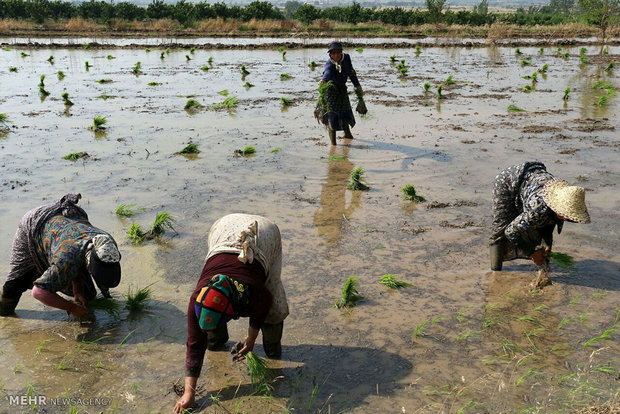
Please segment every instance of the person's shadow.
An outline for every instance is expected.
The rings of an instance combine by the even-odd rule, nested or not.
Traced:
[[[551,264],[552,273],[551,281],[557,283],[568,284],[607,290],[620,291],[620,263],[611,261],[590,259],[575,262],[575,269],[571,270],[560,269]]]
[[[280,369],[271,369],[271,378],[278,378],[273,384],[273,396],[289,399],[289,407],[300,413],[331,412],[335,413],[365,405],[366,397],[373,395],[389,396],[408,385],[400,382],[409,375],[413,367],[412,363],[398,354],[370,348],[339,346],[302,344],[302,345],[283,345],[282,360],[294,362],[299,360],[300,366]],[[219,401],[228,401],[245,396],[256,394],[253,384],[248,383],[243,385],[232,384],[221,389],[216,393]],[[200,411],[212,404],[210,395],[215,392],[197,399],[195,411]]]

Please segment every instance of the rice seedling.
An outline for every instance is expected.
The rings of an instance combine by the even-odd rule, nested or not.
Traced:
[[[210,67],[206,64],[202,66],[201,69],[203,71],[207,72],[210,68]]]
[[[458,336],[456,339],[461,342],[466,340],[466,339],[475,337],[476,336],[483,331],[467,330]]]
[[[604,55],[606,55],[610,52],[608,52],[608,48],[609,47],[605,46],[602,51],[603,56]]]
[[[109,53],[106,57],[107,60],[111,60],[116,59],[113,55],[109,55]]]
[[[288,80],[294,78],[288,73],[281,73],[280,76],[280,80]]]
[[[436,93],[437,99],[442,99],[443,97],[442,91],[443,87],[444,84],[442,83],[438,85],[436,89]]]
[[[538,50],[538,54],[541,55],[543,55],[545,51],[544,47],[540,47]]]
[[[407,66],[402,66],[398,68],[398,69],[400,73],[403,77],[407,75],[409,67]]]
[[[601,107],[602,106],[606,106],[608,102],[608,97],[607,95],[603,95],[599,97],[597,102],[597,106]]]
[[[605,373],[611,375],[617,378],[620,372],[618,368],[616,367],[610,366],[609,362],[608,365],[599,365],[595,368],[596,370],[597,371]]]
[[[13,50],[13,47],[11,46],[6,46],[2,49],[5,51],[9,51]]]
[[[451,74],[446,80],[446,81],[442,82],[446,85],[449,85],[457,83],[453,80],[453,76]]]
[[[213,62],[214,60],[212,56],[210,58],[209,56],[208,63],[210,66],[213,66]]]
[[[416,45],[414,49],[415,51],[415,56],[419,56],[421,53],[421,47],[418,45]]]
[[[286,60],[286,55],[287,51],[285,50],[284,46],[280,46],[279,45],[278,50],[281,54],[283,60]]]
[[[254,87],[254,85],[249,82],[246,81],[243,86],[244,88],[248,89],[252,87]]]
[[[307,66],[312,70],[316,70],[314,69],[318,66],[317,65],[315,61],[311,61],[309,65]]]
[[[528,92],[533,90],[533,87],[532,86],[528,84],[529,85],[525,85],[520,89],[523,91]]]
[[[422,202],[427,200],[422,196],[416,193],[416,190],[414,186],[410,184],[406,184],[401,190],[402,195],[404,200],[419,202]]]
[[[238,155],[244,156],[254,154],[256,151],[255,147],[251,146],[247,146],[243,149],[239,149],[235,150],[235,154]]]
[[[62,71],[58,71],[57,74],[58,80],[61,81],[66,77],[65,73]]]
[[[268,367],[265,360],[250,351],[245,356],[246,362],[250,376],[251,381],[255,388],[256,392],[263,394],[269,394],[273,389],[270,383],[272,376],[272,372]]]
[[[99,131],[105,129],[105,126],[104,126],[107,122],[107,118],[102,116],[97,116],[93,118],[93,123],[90,128],[91,129],[95,131]]]
[[[121,204],[117,206],[116,211],[115,210],[116,215],[126,217],[130,217],[134,216],[137,212],[133,208],[137,205],[135,204]]]
[[[129,288],[125,305],[125,309],[126,309],[130,312],[137,312],[143,310],[147,303],[150,298],[151,292],[150,285],[138,290],[134,293],[132,293],[131,286]]]
[[[202,104],[201,104],[197,101],[193,99],[189,99],[186,103],[184,107],[184,109],[189,110],[193,109],[197,109],[203,106]]]
[[[514,104],[510,104],[508,107],[508,112],[526,112],[525,110],[521,108]]]
[[[116,300],[109,298],[101,297],[97,297],[97,298],[87,301],[86,309],[93,310],[100,310],[104,312],[115,319],[120,319],[120,304]]]
[[[163,50],[160,54],[160,59],[163,60],[165,59],[166,55],[164,51]]]
[[[588,50],[584,47],[581,47],[580,50],[580,55],[585,55],[587,51]]]
[[[356,106],[356,112],[357,112],[363,115],[368,113],[366,112],[368,112],[363,96],[363,91],[360,86],[360,88],[356,88],[354,89],[358,102]]]
[[[110,98],[111,98],[115,97],[110,95],[105,94],[101,94],[103,95],[96,96],[96,98],[106,100]]]
[[[543,73],[543,74],[547,72],[549,67],[549,65],[545,63],[542,67],[538,69],[538,72]]]
[[[363,48],[362,47],[358,47],[357,49],[356,47],[356,51],[359,53],[362,53],[363,52]]]
[[[171,51],[171,50],[170,48],[166,48],[165,51],[166,55],[169,55]]]
[[[611,62],[606,66],[604,70],[609,72],[613,70],[615,66],[615,62],[611,61],[613,62]]]
[[[73,104],[73,102],[69,99],[69,95],[68,92],[63,92],[61,95],[61,97],[63,100],[65,106],[72,106]]]
[[[198,148],[198,145],[194,143],[190,142],[188,145],[181,150],[176,153],[177,154],[182,155],[197,154],[201,152]]]
[[[587,61],[587,56],[583,54],[581,55],[580,56],[580,61],[582,64],[586,64],[588,60]]]
[[[194,54],[196,49],[195,47],[191,47],[190,49],[190,53],[193,54]]]
[[[154,87],[162,85],[162,83],[160,82],[152,81],[147,83],[147,86]]]
[[[47,339],[45,340],[40,340],[38,343],[38,345],[35,353],[36,355],[40,355],[42,353],[43,349],[44,346],[48,343],[53,341],[53,339]]]
[[[43,87],[45,86],[44,81],[46,77],[46,75],[42,74],[44,75],[40,75],[40,81],[38,85],[39,87]]]
[[[242,76],[246,76],[250,74],[250,73],[246,68],[244,64],[242,64],[240,70],[240,71],[242,75]]]
[[[559,267],[566,270],[571,270],[575,268],[574,259],[573,257],[567,254],[558,252],[551,252],[549,259],[553,263]]]
[[[424,331],[425,327],[432,321],[428,320],[426,320],[422,322],[418,324],[417,324],[414,330],[413,335],[415,338],[428,336],[427,335]]]
[[[479,412],[488,412],[488,411],[485,404],[474,400],[470,400],[462,406],[457,410],[457,414],[464,414],[470,412],[478,413]]]
[[[515,50],[515,54],[517,55],[521,55],[523,54],[520,50],[520,48],[516,48]]]
[[[281,97],[280,100],[280,102],[283,107],[287,107],[291,106],[293,102],[292,99],[284,97]]]
[[[123,346],[124,344],[128,339],[137,329],[137,328],[131,331],[123,338],[119,344],[119,346]]]
[[[528,57],[526,58],[521,60],[520,65],[522,67],[532,65],[531,60],[532,59]]]
[[[190,56],[189,55],[185,55],[186,61],[191,61],[192,60]]]
[[[101,361],[102,360],[98,360],[94,367],[96,369],[105,369],[105,367]]]
[[[154,237],[159,236],[165,233],[166,229],[170,230],[175,231],[173,226],[174,220],[173,216],[167,212],[161,212],[157,213],[156,217],[151,229],[149,231]]]
[[[88,62],[90,61],[85,61],[85,67],[86,71],[89,71],[89,68],[93,66]]]
[[[50,95],[50,92],[45,89],[44,86],[39,86],[39,93],[41,96],[43,98]]]
[[[100,84],[104,84],[111,83],[112,81],[112,79],[98,79],[100,80],[96,80],[95,82]]]
[[[617,327],[616,326],[612,326],[606,330],[600,335],[592,338],[585,342],[583,346],[586,347],[592,345],[593,343],[608,339],[617,331]]]
[[[52,55],[50,55],[48,59],[46,61],[50,63],[50,64],[54,64],[54,56]]]
[[[531,76],[531,80],[533,85],[537,83],[538,81],[538,72],[536,71],[534,72],[533,72]]]
[[[16,363],[16,364],[13,369],[13,373],[14,375],[18,373],[22,373],[21,368],[19,363]]]
[[[390,56],[390,59],[391,63],[395,63],[395,62],[397,58],[398,57],[394,54],[395,55]]]
[[[566,101],[570,98],[569,97],[571,91],[571,87],[567,87],[564,91],[563,100]],[[552,252],[552,256],[554,254],[555,252]]]
[[[213,105],[212,109],[217,109],[221,108],[232,109],[237,107],[238,105],[238,100],[236,97],[232,96],[225,99],[223,102]]]
[[[322,118],[327,118],[327,113],[329,110],[329,104],[327,98],[327,93],[329,89],[333,86],[333,81],[332,81],[318,83],[318,97],[315,108],[314,115],[318,122],[323,122],[325,124],[328,122]]]
[[[529,315],[526,315],[516,318],[517,321],[526,322],[535,326],[542,327],[544,326],[538,319],[536,316]]]
[[[423,85],[424,93],[426,94],[430,92],[431,84],[430,82],[425,82]]]
[[[16,67],[9,67],[9,72],[16,73],[18,72],[18,68]]]
[[[351,190],[358,191],[356,190],[364,191],[369,190],[369,186],[366,185],[363,181],[364,176],[365,172],[363,171],[362,167],[358,167],[351,172],[350,177],[350,182],[347,188]]]
[[[134,222],[133,222],[127,232],[127,236],[133,244],[137,245],[142,243],[144,240],[146,235],[139,224]]]
[[[132,73],[136,75],[138,75],[142,73],[141,68],[141,63],[139,60],[134,66],[132,70]]]
[[[561,54],[560,56],[564,59],[566,60],[567,59],[570,57],[570,53],[568,52]]]
[[[83,49],[88,50],[89,48],[90,50],[91,44],[87,42],[87,43],[82,44]]]
[[[282,148],[274,148],[270,150],[270,153],[276,153],[282,151]]]
[[[22,51],[20,54],[21,57],[24,58],[29,56],[31,56],[26,53]]]
[[[516,382],[516,386],[519,386],[524,382],[530,379],[538,377],[544,376],[544,373],[537,371],[533,369],[528,369],[522,376],[518,378]]]
[[[381,277],[379,283],[390,288],[397,289],[399,289],[405,287],[412,286],[411,284],[403,281],[397,280],[397,275],[393,274],[386,274],[382,276]]]
[[[217,93],[223,96],[228,96],[229,92],[227,89],[225,89],[220,91]]]
[[[359,294],[358,289],[358,283],[353,274],[347,280],[342,290],[341,297],[340,301],[339,301],[333,305],[339,309],[352,307],[356,306],[358,301],[365,298]]]
[[[9,122],[10,122],[8,116],[4,113],[0,113],[0,124],[6,125],[5,124]]]
[[[75,153],[70,153],[62,157],[63,159],[71,161],[76,161],[79,159],[85,159],[89,158],[89,154],[85,152],[77,152]]]

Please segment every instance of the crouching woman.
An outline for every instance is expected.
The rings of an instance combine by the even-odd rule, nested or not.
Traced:
[[[281,279],[282,253],[280,232],[275,224],[261,216],[244,214],[230,214],[219,219],[211,227],[208,238],[208,251],[205,265],[188,305],[188,336],[186,349],[184,393],[175,404],[174,411],[180,413],[194,405],[197,380],[200,375],[206,350],[215,350],[223,347],[228,340],[227,322],[234,318],[249,317],[247,335],[238,345],[237,357],[242,359],[246,353],[253,350],[258,334],[262,331],[264,352],[269,358],[280,357],[283,322],[289,313],[287,299]]]

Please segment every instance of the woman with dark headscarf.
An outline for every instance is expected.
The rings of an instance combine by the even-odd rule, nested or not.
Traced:
[[[336,131],[345,131],[344,138],[353,139],[350,129],[356,123],[351,106],[346,85],[347,79],[350,79],[356,89],[361,92],[362,88],[352,64],[350,55],[343,53],[343,48],[340,42],[335,41],[330,43],[328,48],[329,58],[325,64],[321,83],[332,81],[332,86],[327,89],[327,102],[328,106],[327,111],[329,136],[332,145],[336,145]]]
[[[260,330],[263,337],[263,348],[267,357],[274,358],[280,357],[283,322],[289,313],[287,300],[281,279],[282,255],[280,232],[275,224],[261,216],[242,214],[231,214],[221,218],[212,225],[208,238],[208,251],[205,266],[188,304],[188,333],[185,364],[185,380],[184,393],[175,404],[174,411],[180,413],[194,405],[196,384],[201,372],[206,349],[215,350],[223,347],[228,340],[227,322],[240,317],[249,317],[247,336],[234,347],[238,358],[243,360],[243,355],[252,350]]]

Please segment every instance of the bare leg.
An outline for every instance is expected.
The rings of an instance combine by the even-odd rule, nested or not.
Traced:
[[[350,128],[348,124],[344,124],[344,137],[348,139],[352,139],[354,138],[351,132]]]
[[[337,145],[336,140],[336,131],[331,128],[328,128],[330,141],[332,145]]]

